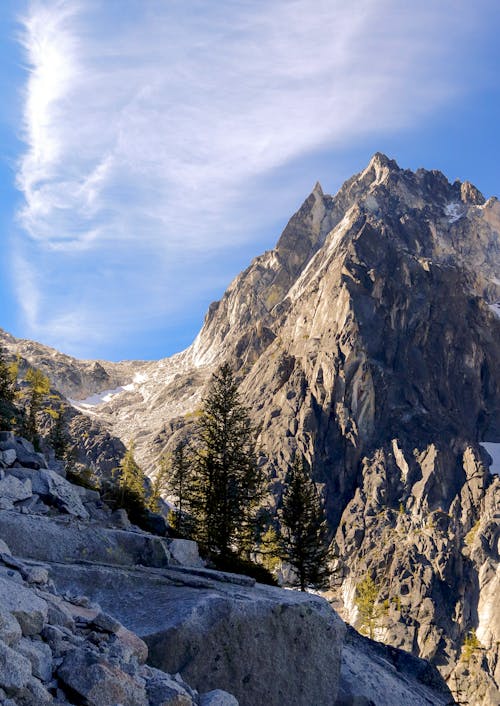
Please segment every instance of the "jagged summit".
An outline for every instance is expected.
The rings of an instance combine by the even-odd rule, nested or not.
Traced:
[[[485,198],[469,182],[451,182],[439,171],[401,169],[394,161],[377,152],[363,171],[347,180],[335,195],[327,195],[317,185],[287,224],[275,248],[259,256],[230,285],[221,300],[210,305],[202,330],[190,348],[170,359],[125,368],[106,392],[96,376],[97,399],[75,402],[92,420],[126,442],[134,435],[138,457],[149,474],[154,472],[156,459],[188,431],[212,370],[229,359],[241,382],[240,389],[258,431],[259,464],[269,478],[269,500],[279,505],[288,466],[297,450],[307,458],[325,496],[336,553],[334,596],[346,619],[358,621],[354,600],[357,583],[368,573],[377,582],[383,613],[377,638],[434,661],[447,679],[456,678],[472,703],[490,706],[498,694],[500,626],[496,596],[500,589],[496,545],[500,486],[489,452],[500,448],[500,202]],[[476,661],[463,662],[462,645],[473,630],[484,650]],[[51,376],[55,386],[63,380],[62,369],[53,364]],[[37,358],[35,349],[24,348],[27,357]]]

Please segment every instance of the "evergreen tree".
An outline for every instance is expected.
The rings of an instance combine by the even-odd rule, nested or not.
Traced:
[[[267,530],[262,535],[259,549],[262,559],[262,564],[268,571],[273,572],[280,565],[281,546],[280,539],[275,529],[270,525]]]
[[[0,426],[3,428],[11,428],[11,420],[16,412],[14,402],[16,395],[16,387],[18,368],[18,364],[14,363],[8,364],[5,358],[4,351],[0,345]]]
[[[247,410],[240,400],[237,384],[229,365],[225,363],[212,377],[211,384],[201,410],[195,444],[196,454],[194,473],[191,484],[190,510],[196,522],[197,538],[209,548],[223,556],[228,556],[232,551],[240,552],[254,520],[254,509],[261,490],[262,476],[256,465],[253,436],[254,432],[250,422]]]
[[[309,585],[317,588],[324,587],[328,584],[329,570],[327,562],[329,553],[328,532],[324,507],[313,481],[309,474],[305,460],[297,455],[289,472],[287,480],[287,488],[284,492],[281,513],[281,558],[289,563],[296,571],[300,588],[304,592]]]
[[[25,424],[26,426],[25,431],[26,435],[33,443],[35,448],[39,449],[39,431],[37,419],[38,413],[41,409],[42,402],[44,398],[50,391],[50,381],[40,370],[29,368],[26,374],[26,381],[29,387],[28,404],[28,412]]]
[[[70,437],[68,432],[67,425],[64,415],[65,411],[65,406],[61,404],[59,410],[51,409],[47,410],[53,421],[49,437],[49,441],[54,450],[56,458],[65,460],[70,442]]]
[[[127,450],[120,464],[118,485],[121,491],[121,499],[124,503],[128,497],[132,496],[139,502],[145,505],[144,473],[135,460],[134,455],[134,443],[131,441]]]
[[[385,610],[383,606],[377,603],[377,599],[380,591],[380,587],[372,578],[368,573],[356,586],[355,604],[358,610],[360,627],[362,632],[372,639],[374,638],[376,628]]]
[[[190,455],[187,440],[181,440],[176,446],[174,450],[168,466],[168,472],[165,478],[165,490],[176,497],[176,506],[174,511],[172,511],[170,521],[173,528],[180,534],[188,534],[191,525],[186,512],[190,507],[190,482],[192,478],[193,470],[193,460]]]

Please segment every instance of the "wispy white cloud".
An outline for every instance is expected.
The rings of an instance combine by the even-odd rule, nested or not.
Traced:
[[[18,217],[23,230],[16,253],[18,290],[32,334],[74,351],[92,336],[99,341],[139,329],[181,310],[189,298],[203,297],[214,285],[205,275],[217,258],[219,277],[221,253],[241,246],[275,216],[281,190],[269,190],[269,176],[279,167],[321,148],[347,143],[363,135],[405,127],[422,118],[460,89],[448,67],[458,39],[466,34],[471,22],[465,2],[424,0],[406,11],[398,0],[316,0],[272,0],[210,3],[199,0],[99,2],[95,0],[33,0],[24,21],[23,43],[29,67],[24,110],[25,153],[19,166],[18,183],[26,202]],[[24,286],[28,260],[31,272],[29,293]],[[258,187],[259,179],[266,177],[266,190]]]

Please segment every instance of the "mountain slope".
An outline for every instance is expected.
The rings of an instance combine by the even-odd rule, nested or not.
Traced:
[[[499,664],[500,621],[494,599],[498,586],[498,546],[499,479],[488,471],[491,460],[480,443],[500,444],[500,212],[500,203],[494,198],[487,200],[468,182],[450,184],[440,172],[403,170],[385,156],[376,153],[365,170],[345,183],[335,196],[325,195],[318,184],[286,227],[274,249],[257,258],[231,284],[221,300],[210,306],[203,328],[190,349],[160,362],[129,364],[105,369],[109,384],[95,376],[95,387],[87,382],[79,397],[112,389],[103,402],[75,403],[126,443],[132,430],[139,456],[150,473],[156,459],[190,421],[189,413],[196,409],[212,370],[227,359],[237,368],[243,394],[259,432],[260,463],[266,469],[276,504],[280,502],[286,468],[297,448],[306,455],[325,494],[337,555],[333,598],[345,617],[356,623],[355,587],[368,572],[378,585],[381,611],[378,638],[433,660],[459,692],[463,680],[471,692],[470,703],[493,704],[500,683]],[[474,629],[483,649],[475,648],[466,660],[462,645]]]

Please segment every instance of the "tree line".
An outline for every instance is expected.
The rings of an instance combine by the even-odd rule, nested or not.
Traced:
[[[297,454],[285,480],[285,487],[276,518],[262,511],[262,502],[266,489],[264,476],[258,465],[255,444],[255,430],[252,426],[248,410],[241,401],[237,382],[229,365],[225,363],[214,373],[196,420],[194,433],[179,440],[170,455],[162,458],[151,485],[148,502],[152,510],[159,510],[162,497],[174,498],[174,504],[169,519],[171,527],[181,536],[193,538],[213,557],[217,558],[220,566],[228,567],[231,558],[248,560],[257,556],[264,565],[270,567],[276,559],[286,561],[293,569],[293,578],[302,591],[309,586],[317,588],[327,586],[328,578],[329,534],[322,500],[312,479],[305,458]],[[121,463],[121,486],[141,493],[141,472],[134,460],[132,446]]]
[[[214,373],[196,420],[194,432],[178,441],[170,455],[161,459],[156,473],[149,484],[134,457],[134,447],[131,442],[117,472],[117,488],[113,498],[117,505],[131,509],[138,518],[145,509],[158,512],[167,496],[174,501],[168,519],[172,530],[180,536],[195,539],[221,568],[231,567],[236,562],[256,559],[267,568],[275,567],[279,561],[286,561],[293,569],[293,578],[301,589],[326,586],[328,579],[329,536],[323,504],[304,457],[297,453],[285,480],[285,487],[276,515],[264,511],[262,502],[266,492],[265,478],[257,462],[255,436],[248,410],[242,402],[231,367],[225,363]],[[47,439],[58,458],[65,458],[70,441],[64,417],[65,409],[59,398],[50,405],[50,381],[41,371],[29,367],[20,385],[18,381],[19,362],[8,362],[0,347],[0,426],[5,429],[13,429],[33,442],[40,449],[41,433],[39,420],[42,410],[50,416],[50,432]]]

